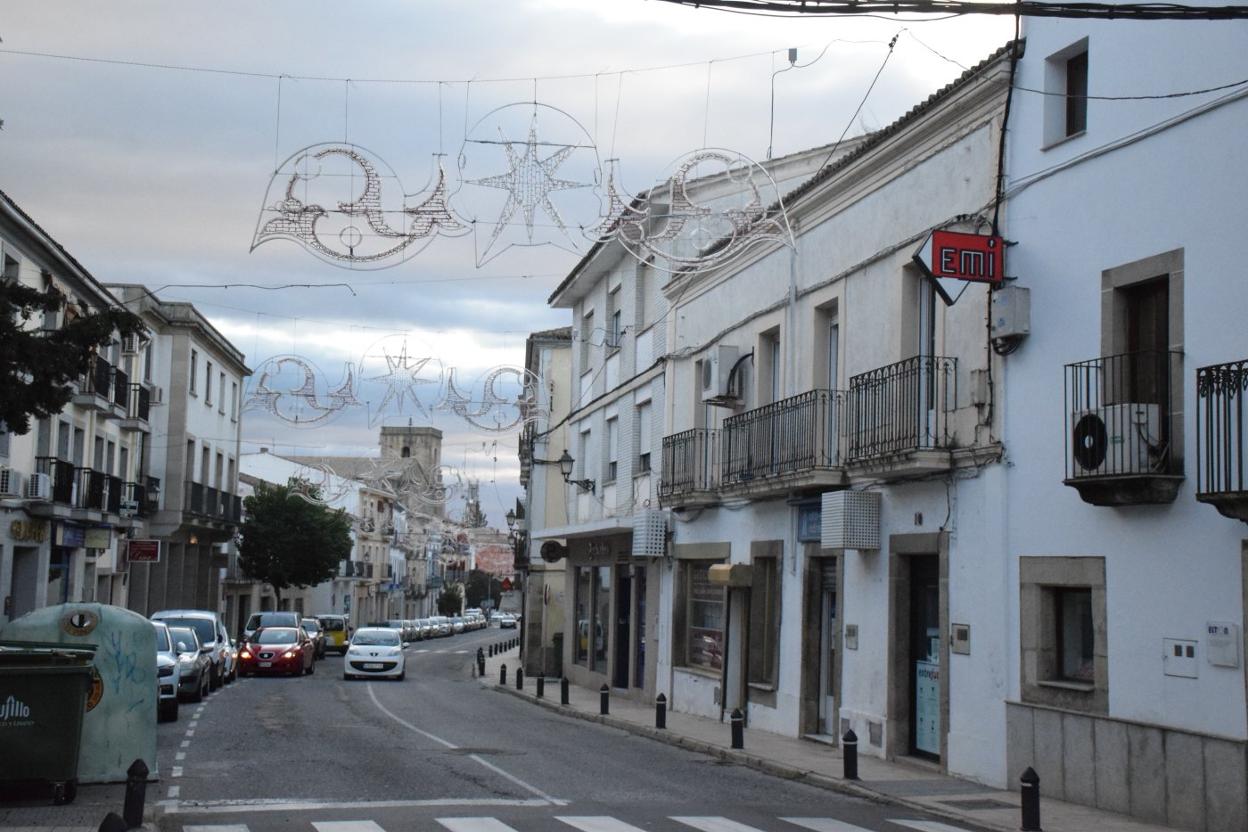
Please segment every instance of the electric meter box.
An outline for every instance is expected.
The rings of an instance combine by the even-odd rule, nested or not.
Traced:
[[[1209,621],[1206,625],[1207,629],[1206,650],[1207,660],[1210,665],[1219,667],[1238,668],[1240,661],[1239,652],[1240,628],[1236,623],[1221,621]]]
[[[991,335],[992,339],[1009,338],[1021,338],[1030,334],[1030,289],[1016,285],[1008,284],[993,291],[991,297]]]

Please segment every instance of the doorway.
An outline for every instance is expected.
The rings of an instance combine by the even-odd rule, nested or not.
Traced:
[[[938,558],[932,557],[913,557],[908,559],[910,564],[909,642],[909,720],[910,726],[909,753],[939,761],[941,746],[941,692],[939,588]]]
[[[11,608],[8,612],[10,619],[14,619],[34,610],[36,606],[36,590],[38,571],[39,549],[32,547],[15,547],[11,586]]]
[[[616,630],[614,636],[615,645],[612,683],[615,688],[629,688],[629,667],[631,655],[630,644],[632,609],[632,583],[629,565],[616,565]]]
[[[836,675],[836,656],[839,628],[839,614],[837,576],[838,559],[834,557],[820,559],[820,591],[821,595],[818,718],[818,733],[834,737],[839,736],[838,715],[838,690]]]

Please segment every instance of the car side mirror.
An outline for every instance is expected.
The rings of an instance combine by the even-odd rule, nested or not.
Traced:
[[[200,653],[205,654],[211,653],[214,649],[210,646],[201,646]]]

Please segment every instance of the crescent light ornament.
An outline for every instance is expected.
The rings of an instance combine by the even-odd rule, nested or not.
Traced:
[[[243,403],[242,411],[265,410],[288,424],[298,427],[311,427],[325,423],[345,409],[361,406],[355,395],[355,370],[351,363],[345,363],[343,379],[337,386],[328,390],[323,397],[317,391],[318,370],[308,359],[294,355],[279,355],[265,360],[257,370],[255,385]],[[293,368],[296,387],[276,387],[288,374],[288,368]]]
[[[529,421],[534,421],[542,415],[534,403],[522,392],[538,378],[524,368],[511,366],[497,366],[483,376],[481,398],[474,401],[458,389],[455,380],[455,368],[450,368],[447,373],[446,394],[439,408],[449,410],[474,427],[484,431],[500,433],[510,431]],[[508,397],[499,393],[499,382],[505,377],[512,377],[517,390],[517,396]]]

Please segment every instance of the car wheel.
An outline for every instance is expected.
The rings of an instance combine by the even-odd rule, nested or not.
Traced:
[[[308,675],[312,675],[315,670],[315,662],[311,662],[304,672]]]
[[[198,684],[194,693],[190,698],[192,702],[201,702],[204,700],[207,686],[204,680],[201,678],[200,683]]]
[[[349,681],[353,679],[352,675],[344,672],[343,675],[343,680],[345,681]]]
[[[160,706],[158,710],[158,721],[165,722],[176,722],[178,718],[179,708],[179,704],[176,699],[171,702]]]
[[[221,682],[217,666],[211,666],[208,676],[208,690],[211,692],[219,688]]]

